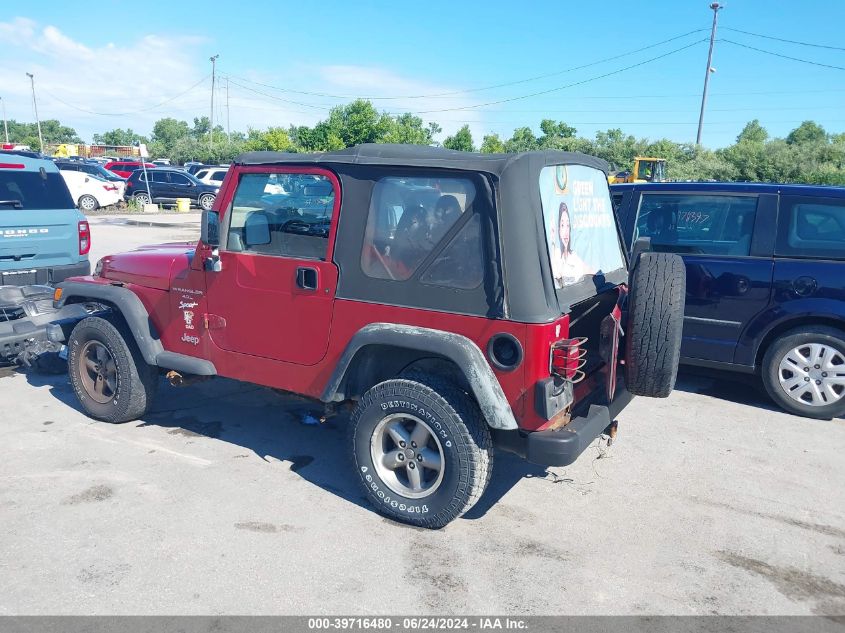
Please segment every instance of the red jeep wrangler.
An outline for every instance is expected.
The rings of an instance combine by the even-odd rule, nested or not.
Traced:
[[[329,413],[341,403],[355,404],[349,427],[350,454],[362,485],[375,506],[394,519],[425,527],[441,527],[467,511],[480,498],[491,477],[494,444],[542,465],[568,465],[604,431],[612,432],[614,418],[635,394],[665,398],[673,389],[679,355],[685,284],[683,263],[674,255],[643,252],[630,273],[610,201],[603,160],[562,151],[485,156],[420,146],[366,145],[327,154],[248,153],[233,162],[213,210],[204,212],[200,242],[159,245],[101,259],[92,276],[69,279],[56,289],[56,306],[83,302],[92,315],[51,326],[51,340],[68,342],[70,379],[85,412],[101,421],[124,422],[146,414],[164,370],[175,384],[194,376],[226,376],[321,400]]]

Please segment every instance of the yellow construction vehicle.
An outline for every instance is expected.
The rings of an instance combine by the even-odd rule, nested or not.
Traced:
[[[634,162],[634,167],[632,171],[621,171],[608,176],[609,184],[628,183],[661,182],[666,180],[666,160],[661,158],[649,157],[635,157]]]

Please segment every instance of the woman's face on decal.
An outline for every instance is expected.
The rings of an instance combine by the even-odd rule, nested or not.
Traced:
[[[565,212],[560,214],[559,229],[559,234],[564,250],[568,251],[570,244],[570,222],[568,214]]]

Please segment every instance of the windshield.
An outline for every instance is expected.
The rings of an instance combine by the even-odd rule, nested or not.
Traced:
[[[558,289],[624,268],[624,257],[612,208],[607,181],[604,173],[594,168],[578,165],[559,165],[542,168],[539,183],[548,248],[555,285]]]
[[[69,209],[75,206],[64,181],[58,172],[48,172],[34,171],[27,171],[15,169],[0,169],[0,214],[5,209],[13,208],[24,209]]]

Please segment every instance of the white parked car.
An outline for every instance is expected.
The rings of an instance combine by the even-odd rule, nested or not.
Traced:
[[[95,210],[99,208],[117,204],[122,198],[119,187],[113,183],[94,175],[81,172],[60,170],[61,175],[65,181],[71,194],[79,209],[85,212]]]
[[[228,167],[212,167],[210,168],[204,168],[197,171],[195,177],[202,182],[206,184],[218,186],[219,187],[222,183],[228,170]]]

